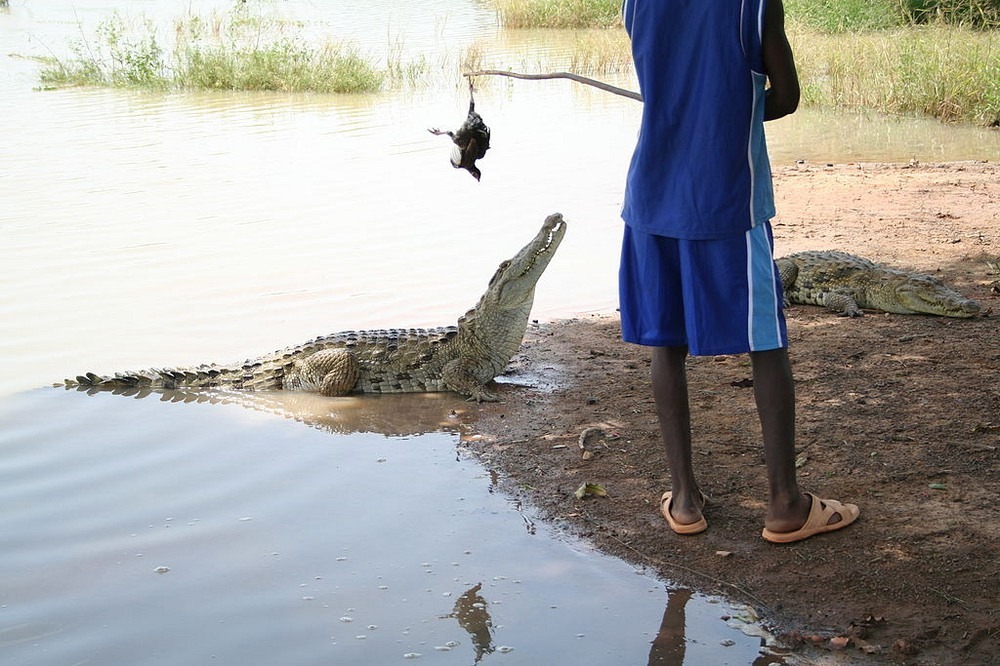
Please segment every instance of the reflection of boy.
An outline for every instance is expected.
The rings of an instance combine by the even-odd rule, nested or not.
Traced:
[[[644,104],[641,129],[628,173],[622,214],[625,224],[619,284],[623,340],[653,347],[651,368],[653,392],[671,473],[672,490],[661,498],[661,511],[674,531],[690,535],[708,528],[702,512],[706,498],[695,481],[691,458],[690,418],[685,367],[686,355],[751,354],[756,404],[762,428],[770,492],[763,538],[781,543],[848,526],[858,515],[857,507],[799,492],[794,463],[794,390],[788,355],[780,280],[773,259],[770,219],[774,214],[773,192],[762,122],[792,113],[798,105],[799,87],[792,53],[784,31],[784,12],[781,0],[624,0],[623,12]]]

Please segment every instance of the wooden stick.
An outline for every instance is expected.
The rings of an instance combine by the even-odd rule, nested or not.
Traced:
[[[528,74],[502,70],[481,70],[462,74],[466,77],[482,76],[503,76],[520,79],[529,80],[568,79],[586,85],[592,86],[607,92],[626,97],[638,101],[643,101],[640,93],[608,84],[600,81],[569,72],[560,72],[540,74]]]

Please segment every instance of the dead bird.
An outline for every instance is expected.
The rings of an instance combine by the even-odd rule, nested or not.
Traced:
[[[427,130],[436,135],[448,135],[455,145],[451,157],[451,163],[454,168],[467,169],[478,182],[481,177],[481,170],[475,165],[476,160],[483,158],[490,146],[490,130],[481,117],[475,110],[474,92],[471,77],[469,81],[470,101],[468,116],[457,132],[445,131],[435,128]]]

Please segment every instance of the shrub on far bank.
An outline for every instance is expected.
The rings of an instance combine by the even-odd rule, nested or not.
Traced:
[[[338,92],[371,92],[381,89],[387,72],[375,66],[354,49],[340,44],[312,45],[282,24],[234,12],[206,20],[193,15],[177,22],[170,48],[160,46],[164,40],[149,21],[128,22],[115,12],[98,25],[93,41],[84,38],[70,46],[75,57],[65,60],[51,59],[41,72],[41,81],[48,86],[81,85],[158,88]]]
[[[880,30],[890,29],[896,27],[940,23],[985,29],[994,29],[1000,27],[1000,1],[996,0],[782,0],[788,19],[827,33],[835,33]]]
[[[790,36],[797,63],[805,104],[874,110],[894,114],[926,114],[945,121],[962,121],[985,125],[1000,125],[1000,34],[944,25],[911,27],[879,32],[831,35],[793,29]]]
[[[939,22],[983,29],[1000,29],[1000,1],[996,0],[897,0],[900,6],[900,12],[905,20],[913,24],[925,24]]]
[[[494,0],[502,26],[509,28],[605,28],[621,25],[621,0]]]

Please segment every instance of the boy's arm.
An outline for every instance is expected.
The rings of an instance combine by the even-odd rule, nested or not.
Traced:
[[[767,0],[765,11],[762,41],[762,55],[765,72],[768,76],[769,86],[766,95],[764,117],[765,121],[776,119],[792,113],[796,110],[800,96],[800,89],[791,48],[784,30],[784,10],[781,0]]]

